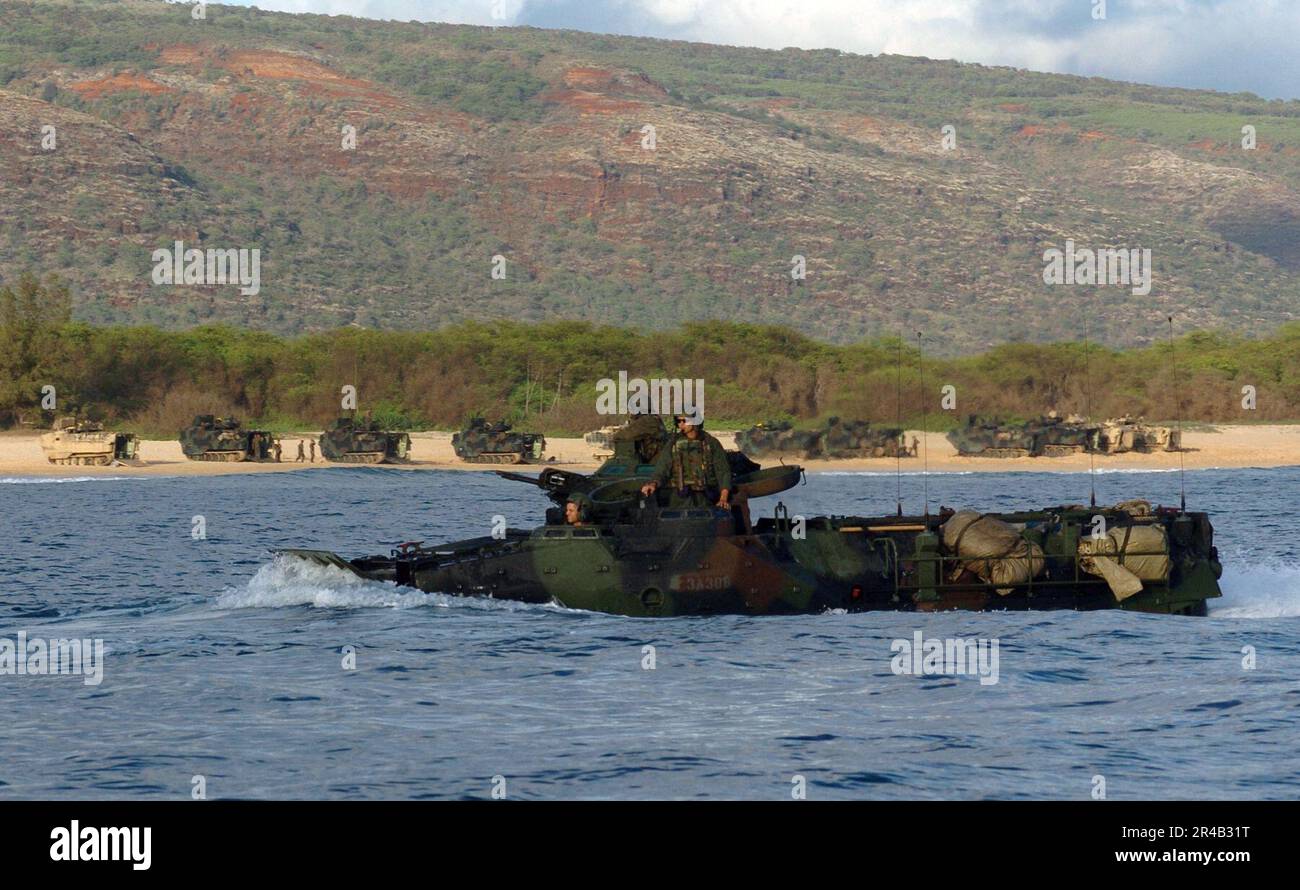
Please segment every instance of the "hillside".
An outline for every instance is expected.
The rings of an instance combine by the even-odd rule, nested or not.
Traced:
[[[921,327],[939,352],[966,353],[1000,341],[1076,339],[1086,313],[1094,336],[1115,347],[1161,338],[1165,314],[1174,312],[1182,330],[1198,327],[1256,336],[1300,317],[1300,104],[894,56],[859,56],[832,51],[768,51],[566,32],[381,22],[208,6],[206,20],[193,20],[189,6],[143,0],[6,0],[0,7],[0,284],[24,271],[57,272],[73,285],[75,318],[96,323],[151,323],[173,328],[216,321],[294,334],[349,325],[423,330],[461,321],[574,319],[652,330],[709,318],[784,324],[833,343]],[[1042,252],[1068,239],[1082,246],[1151,248],[1156,280],[1149,297],[1121,287],[1044,286]],[[244,297],[235,286],[154,286],[151,253],[177,240],[194,247],[261,249],[261,291]],[[1239,147],[1245,123],[1259,133],[1256,151]],[[807,257],[806,281],[789,276],[794,254]],[[495,254],[506,257],[506,280],[490,278]],[[940,147],[945,123],[956,129],[956,149]],[[356,150],[342,149],[344,126],[356,127]],[[55,126],[57,148],[41,148],[46,125]],[[655,127],[655,150],[641,147],[646,124]]]

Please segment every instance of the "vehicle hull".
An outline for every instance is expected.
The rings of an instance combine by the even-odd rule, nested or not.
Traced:
[[[1120,601],[1101,577],[1083,570],[1076,550],[1092,515],[1103,515],[1114,525],[1127,521],[1122,513],[1061,508],[1000,517],[1023,525],[1028,538],[1041,540],[1045,557],[1041,574],[1025,583],[998,588],[963,569],[964,561],[940,548],[938,534],[943,517],[821,517],[800,523],[783,516],[779,513],[745,531],[726,510],[649,511],[648,521],[598,528],[547,526],[531,531],[509,530],[503,539],[485,537],[435,547],[407,546],[391,554],[350,560],[317,551],[286,551],[294,555],[343,568],[367,578],[439,593],[542,603],[636,617],[730,614],[803,614],[839,610],[980,610],[1107,609],[1194,615],[1206,614],[1206,600],[1220,596],[1217,580],[1221,572],[1206,515],[1166,511],[1143,522],[1168,528],[1172,556],[1167,578],[1144,583],[1141,591]]]

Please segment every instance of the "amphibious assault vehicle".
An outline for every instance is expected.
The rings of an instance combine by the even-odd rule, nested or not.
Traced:
[[[320,436],[319,443],[322,455],[327,460],[337,462],[371,464],[407,461],[410,450],[410,435],[404,432],[385,431],[373,420],[350,417],[340,417]]]
[[[961,455],[1000,458],[1058,456],[1097,450],[1099,427],[1075,416],[1064,419],[1051,414],[1019,423],[1012,423],[996,417],[969,416],[964,426],[949,432],[947,437]]]
[[[915,456],[905,443],[902,428],[872,428],[868,421],[846,420],[832,416],[821,429],[795,429],[789,421],[762,423],[736,434],[736,446],[744,452],[755,457],[782,455],[796,455],[806,459],[831,459]]]
[[[472,418],[467,428],[453,435],[452,444],[456,455],[467,462],[480,463],[513,464],[541,461],[547,444],[542,434],[514,432],[508,423],[501,421],[490,424],[482,417]]]
[[[540,487],[554,503],[543,526],[430,546],[411,540],[382,555],[347,559],[326,551],[288,550],[279,554],[341,569],[363,578],[452,595],[489,597],[636,616],[818,613],[826,610],[1083,609],[1115,608],[1203,616],[1208,598],[1218,597],[1221,569],[1208,515],[1133,502],[1102,508],[1068,505],[1001,514],[940,510],[936,515],[869,517],[801,517],[778,503],[770,516],[752,517],[750,501],[790,489],[803,475],[797,465],[762,469],[738,451],[727,455],[734,473],[731,508],[678,509],[663,500],[663,490],[648,498],[640,492],[653,467],[639,462],[631,443],[620,443],[613,458],[591,476],[549,468],[536,477],[500,471],[501,476]],[[561,507],[571,501],[579,507],[577,524],[565,524]]]
[[[843,421],[833,416],[821,432],[819,446],[820,456],[833,459],[854,458],[913,456],[905,444],[902,428],[885,427],[873,429],[867,421]]]
[[[605,460],[613,456],[613,448],[612,437],[626,425],[617,425],[615,426],[607,426],[585,433],[583,437],[584,442],[593,448],[593,458],[597,460]]]
[[[1181,430],[1168,427],[1159,427],[1146,424],[1143,418],[1134,419],[1129,416],[1108,419],[1099,426],[1098,450],[1106,453],[1147,452],[1161,451],[1174,452],[1181,450]]]
[[[79,421],[71,416],[57,420],[51,431],[41,436],[40,443],[49,463],[64,465],[88,465],[107,466],[115,462],[134,461],[138,456],[138,439],[134,434],[106,431],[101,424],[87,421]]]
[[[271,432],[260,430],[244,430],[236,418],[222,418],[211,415],[197,415],[191,424],[180,432],[179,438],[184,455],[190,460],[231,462],[246,461],[275,461],[275,437]]]
[[[796,430],[789,421],[767,421],[750,428],[736,433],[735,440],[737,446],[743,453],[757,457],[780,455],[795,455],[810,459],[816,455],[819,445],[820,433],[815,430]]]

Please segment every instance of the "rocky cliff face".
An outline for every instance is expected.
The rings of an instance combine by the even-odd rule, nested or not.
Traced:
[[[12,59],[0,99],[0,275],[56,270],[75,284],[79,316],[96,321],[230,321],[281,330],[316,329],[350,323],[407,328],[472,317],[568,317],[652,327],[712,316],[787,324],[832,341],[921,329],[940,350],[961,351],[1012,338],[1073,338],[1088,313],[1095,334],[1116,345],[1159,337],[1165,314],[1178,314],[1180,324],[1263,331],[1300,314],[1300,105],[905,59],[731,49],[555,32],[377,23],[209,6],[207,22],[192,21],[185,6],[48,1],[0,8],[0,59]],[[263,288],[253,296],[228,286],[159,287],[150,280],[150,252],[180,239],[189,247],[259,248]],[[1151,249],[1153,289],[1044,285],[1044,253],[1070,239],[1082,248]],[[1239,147],[1241,125],[1254,122],[1260,139],[1253,152]],[[58,144],[42,145],[51,125]]]

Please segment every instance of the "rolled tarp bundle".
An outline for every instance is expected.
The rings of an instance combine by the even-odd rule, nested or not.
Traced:
[[[973,511],[962,511],[954,514],[941,528],[943,544],[947,551],[960,558],[961,564],[954,574],[970,571],[985,581],[997,585],[999,595],[1011,593],[1011,585],[1024,584],[1041,573],[1044,567],[1043,552],[1038,545],[1021,537],[1015,528],[1002,520]]]
[[[1104,578],[1119,602],[1143,590],[1143,581],[1164,581],[1168,578],[1171,566],[1167,536],[1163,527],[1154,525],[1134,525],[1110,530],[1105,536],[1081,539],[1078,546],[1081,569]]]

